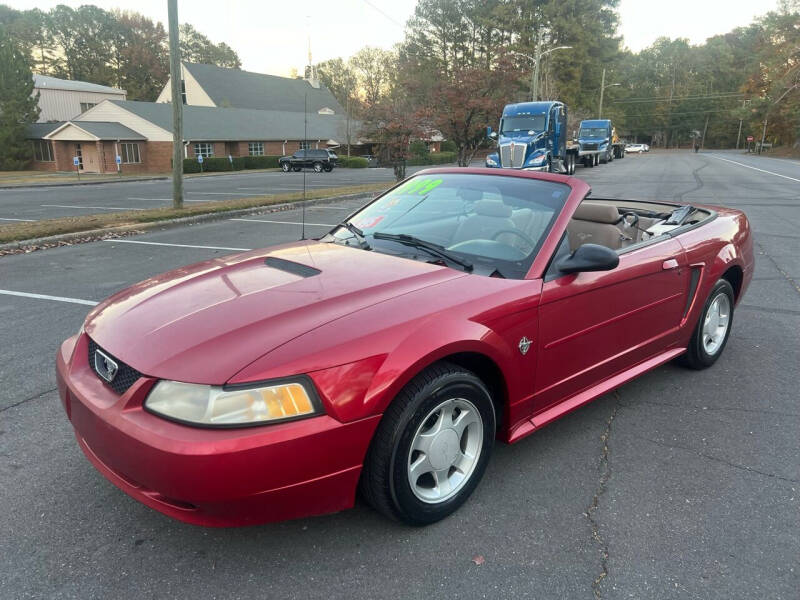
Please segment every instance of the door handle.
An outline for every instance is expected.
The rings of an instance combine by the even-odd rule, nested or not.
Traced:
[[[665,270],[669,270],[677,268],[679,266],[677,260],[673,258],[674,259],[669,259],[664,261],[662,265],[662,269]]]

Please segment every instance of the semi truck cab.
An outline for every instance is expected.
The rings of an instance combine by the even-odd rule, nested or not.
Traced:
[[[563,103],[556,101],[542,101],[511,104],[504,107],[498,131],[494,133],[489,127],[489,136],[497,141],[498,146],[497,151],[489,154],[486,159],[486,166],[492,168],[508,168],[569,173],[569,163],[567,155],[566,144],[567,132],[566,128],[567,116],[567,108]]]
[[[611,161],[615,158],[624,158],[624,145],[620,143],[617,137],[611,121],[606,119],[598,119],[596,120],[585,120],[580,123],[577,140],[580,150],[584,152],[588,152],[599,151],[599,161],[605,163]]]

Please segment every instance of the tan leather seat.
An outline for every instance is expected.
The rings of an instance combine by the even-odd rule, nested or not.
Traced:
[[[515,224],[511,219],[512,211],[511,207],[499,201],[485,200],[479,200],[474,205],[474,215],[467,218],[459,225],[453,237],[453,244],[476,239],[493,240],[500,230],[516,229]],[[500,234],[496,240],[505,243],[513,243],[514,234]]]
[[[604,204],[582,203],[576,210],[567,229],[571,250],[574,250],[580,246],[589,243],[602,245],[615,250],[619,249],[627,238],[619,227],[620,217],[618,209],[614,205]]]

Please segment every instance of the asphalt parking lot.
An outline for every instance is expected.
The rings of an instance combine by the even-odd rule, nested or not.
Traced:
[[[387,521],[360,502],[356,509],[332,515],[241,529],[205,529],[175,522],[132,500],[104,479],[81,454],[55,392],[54,356],[60,342],[77,331],[91,304],[118,290],[167,269],[235,251],[299,239],[299,210],[155,231],[130,238],[70,246],[0,258],[0,488],[0,596],[4,598],[453,598],[797,598],[800,587],[800,459],[800,162],[716,152],[699,154],[655,152],[576,172],[593,186],[595,196],[673,200],[734,206],[747,212],[755,232],[757,263],[754,281],[735,315],[732,335],[722,358],[709,371],[693,372],[668,364],[609,394],[512,446],[497,445],[485,478],[471,499],[453,516],[428,528],[411,528]],[[352,201],[307,208],[308,235],[322,234],[356,204]],[[109,187],[104,201],[111,202],[117,191],[145,198],[151,185]],[[69,204],[68,190],[53,190],[48,204]],[[228,185],[246,187],[239,179],[227,179]]]
[[[164,207],[172,205],[172,184],[170,180],[151,180],[68,186],[61,185],[8,189],[0,189],[0,225],[22,221],[36,221],[42,219]],[[184,182],[186,204],[289,193],[303,190],[304,173],[272,171],[250,173],[245,171],[229,175],[218,174],[201,177],[187,177]],[[309,169],[305,173],[307,190],[315,190],[394,181],[393,171],[389,168],[366,168],[362,169],[336,169],[329,173],[315,173]],[[424,167],[408,167],[409,174]]]

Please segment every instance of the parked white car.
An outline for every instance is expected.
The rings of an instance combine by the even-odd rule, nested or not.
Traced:
[[[641,153],[647,151],[644,144],[628,144],[625,148],[625,153]]]

